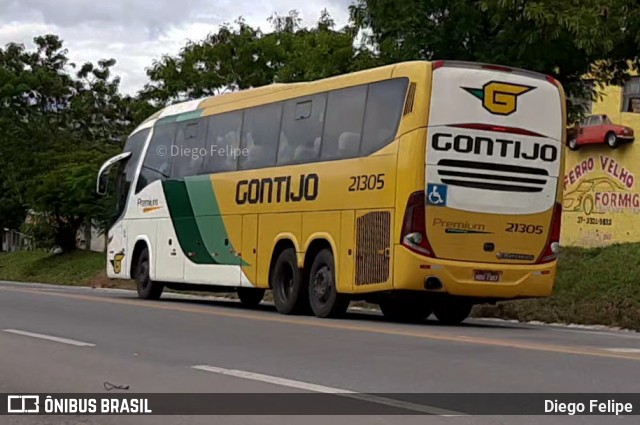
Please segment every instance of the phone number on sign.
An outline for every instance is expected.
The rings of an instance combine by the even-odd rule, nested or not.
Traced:
[[[577,223],[579,224],[596,225],[608,226],[612,225],[612,219],[606,218],[602,218],[582,217],[578,217],[577,219]]]

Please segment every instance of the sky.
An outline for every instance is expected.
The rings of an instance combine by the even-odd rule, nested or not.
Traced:
[[[166,54],[174,55],[190,40],[196,41],[203,39],[225,22],[232,22],[239,16],[243,16],[247,23],[267,31],[270,27],[266,19],[275,12],[282,16],[292,9],[298,10],[306,25],[313,25],[324,8],[328,10],[338,26],[346,25],[348,17],[348,7],[354,0],[111,0],[0,0],[0,47],[11,42],[23,43],[29,48],[35,35],[55,34],[61,37],[72,61],[79,64],[89,61],[96,62],[101,59],[115,58],[117,62],[113,72],[121,78],[121,88],[124,93],[134,94],[148,81],[145,70],[154,60]]]

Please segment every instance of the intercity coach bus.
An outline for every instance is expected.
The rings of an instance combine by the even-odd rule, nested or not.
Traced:
[[[104,163],[98,175],[98,193],[106,193],[109,168],[117,164],[116,182],[117,214],[107,236],[107,275],[112,278],[135,278],[141,299],[158,299],[165,288],[237,291],[241,303],[256,306],[270,288],[277,311],[284,314],[311,312],[320,318],[343,315],[352,299],[378,303],[384,315],[395,320],[421,321],[432,313],[443,323],[461,323],[469,314],[473,304],[550,295],[554,281],[559,247],[565,128],[565,98],[561,85],[550,76],[500,66],[449,61],[403,63],[307,83],[277,84],[168,106],[145,121],[129,137],[122,153]]]

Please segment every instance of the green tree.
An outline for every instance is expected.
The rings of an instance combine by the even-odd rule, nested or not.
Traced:
[[[216,32],[199,42],[190,42],[175,56],[165,56],[154,63],[147,73],[151,81],[145,88],[142,97],[164,104],[176,101],[215,95],[229,91],[261,86],[276,82],[282,83],[307,81],[336,75],[370,66],[373,57],[369,49],[354,48],[355,27],[336,29],[335,24],[326,10],[312,28],[303,28],[297,11],[292,11],[284,16],[273,15],[270,19],[272,31],[266,33],[258,28],[253,28],[240,18],[232,25],[224,25]]]
[[[582,78],[589,73],[599,82],[605,84],[619,82],[626,77],[630,68],[638,64],[640,40],[640,8],[635,0],[589,0],[577,1],[555,0],[408,0],[400,2],[392,0],[359,0],[350,9],[352,20],[357,28],[363,30],[364,43],[374,47],[383,63],[419,59],[442,59],[475,61],[501,64],[529,69],[551,75],[561,81],[569,95],[579,97],[587,95],[596,96]],[[581,112],[572,107],[571,114],[576,116]]]
[[[12,227],[23,218],[26,210],[31,216],[31,222],[47,230],[37,234],[51,234],[54,243],[67,251],[75,248],[77,231],[82,224],[88,224],[91,219],[105,215],[105,203],[94,194],[95,175],[100,163],[121,149],[123,140],[136,123],[141,110],[146,110],[147,102],[122,96],[119,92],[119,79],[110,75],[115,60],[102,60],[96,65],[89,63],[83,65],[75,72],[76,65],[70,62],[62,42],[57,36],[49,35],[34,38],[35,48],[29,51],[22,45],[10,44],[0,51],[0,82],[0,117],[2,128],[0,139],[0,165],[4,165],[1,172],[3,193],[0,198],[11,196],[10,211],[0,210],[0,219],[13,218]]]
[[[21,47],[14,44],[8,44],[5,49],[0,49],[0,185],[0,242],[4,238],[4,228],[16,229],[24,220],[27,210],[21,191],[21,186],[18,171],[22,165],[24,158],[17,155],[20,145],[17,141],[21,132],[18,125],[22,103],[19,94],[25,93],[28,87],[20,80],[22,51]]]

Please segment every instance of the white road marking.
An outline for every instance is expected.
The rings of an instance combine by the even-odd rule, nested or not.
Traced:
[[[30,337],[47,340],[70,345],[81,347],[94,347],[95,344],[64,338],[48,335],[24,331],[13,329],[4,329],[3,332]]]
[[[257,381],[309,391],[321,393],[336,394],[356,399],[390,406],[429,414],[449,417],[456,416],[466,416],[458,412],[442,409],[435,407],[382,397],[369,394],[359,393],[349,390],[319,385],[311,383],[257,373],[242,370],[230,369],[206,365],[195,365],[192,369]]]
[[[340,389],[329,387],[298,381],[267,375],[246,371],[222,368],[213,366],[202,365],[192,366],[193,369],[205,371],[219,374],[232,376],[250,380],[259,381],[298,389],[315,392],[334,394],[355,394],[354,391]]]
[[[606,348],[605,350],[613,352],[624,353],[640,354],[640,348]]]

